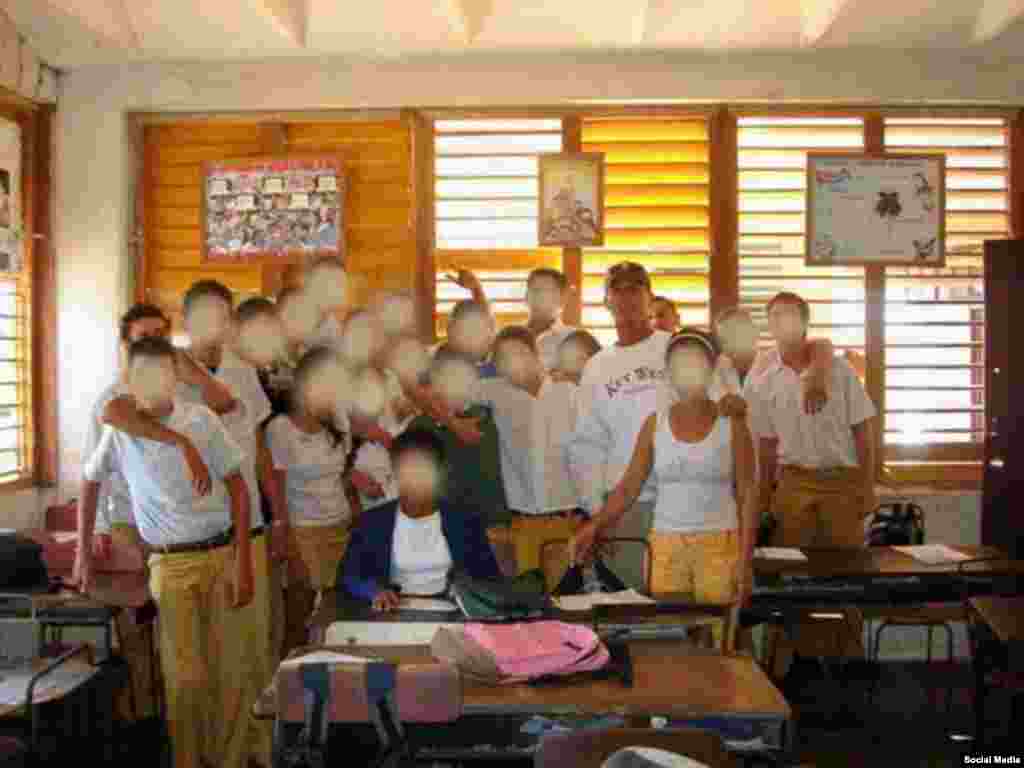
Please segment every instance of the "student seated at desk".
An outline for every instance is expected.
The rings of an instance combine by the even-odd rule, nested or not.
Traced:
[[[342,578],[345,588],[353,597],[372,603],[375,610],[386,611],[399,608],[399,595],[433,596],[445,592],[451,569],[463,569],[472,578],[497,580],[501,578],[497,561],[487,539],[481,519],[471,510],[440,500],[440,487],[444,472],[445,455],[443,441],[430,431],[412,428],[395,438],[389,450],[397,479],[399,498],[362,516],[353,534],[342,568]]]

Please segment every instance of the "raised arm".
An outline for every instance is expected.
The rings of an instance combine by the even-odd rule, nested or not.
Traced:
[[[810,364],[803,379],[803,406],[806,414],[816,414],[826,405],[829,398],[829,387],[834,354],[834,346],[829,339],[821,338],[806,341],[810,358]]]
[[[229,413],[240,405],[228,387],[209,373],[205,368],[200,365],[189,355],[180,350],[177,355],[178,372],[181,382],[197,387],[201,394],[204,404],[217,414],[222,415]]]

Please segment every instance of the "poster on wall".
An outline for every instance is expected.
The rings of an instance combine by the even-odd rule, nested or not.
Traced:
[[[540,213],[538,220],[538,241],[540,246],[583,247],[601,246],[604,242],[604,155],[597,153],[561,153],[538,155]]]
[[[311,157],[286,157],[253,158],[205,163],[203,170],[203,223],[202,256],[205,261],[242,263],[257,261],[293,262],[297,258],[344,255],[344,197],[345,187],[342,164],[339,158],[319,156]]]
[[[945,265],[945,155],[846,155],[810,153],[807,162],[806,249],[805,262],[810,266],[887,265],[941,267]]]

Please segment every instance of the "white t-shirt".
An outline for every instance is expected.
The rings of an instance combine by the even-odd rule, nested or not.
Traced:
[[[232,523],[229,494],[223,479],[240,471],[245,456],[216,415],[204,406],[175,400],[172,413],[161,421],[167,428],[183,434],[193,443],[211,474],[211,490],[203,497],[194,492],[191,473],[179,447],[134,437],[106,426],[99,447],[85,466],[85,478],[91,482],[100,482],[115,472],[120,472],[129,486],[136,525],[143,540],[154,547],[202,541],[224,532]]]
[[[424,518],[414,519],[405,515],[400,506],[397,512],[392,545],[391,581],[401,588],[403,594],[414,595],[434,595],[442,593],[447,585],[447,575],[452,566],[451,552],[443,531],[441,517],[438,511]]]
[[[101,485],[97,502],[96,533],[109,533],[113,524],[135,525],[129,488],[123,476],[117,471],[110,474]],[[100,445],[105,425],[102,420],[103,411],[109,402],[118,397],[129,393],[124,384],[119,381],[110,385],[101,393],[92,410],[81,454],[83,465],[88,463]]]
[[[238,403],[231,411],[221,415],[221,420],[235,441],[243,450],[245,457],[242,467],[242,473],[250,492],[251,521],[253,529],[262,526],[261,501],[256,464],[257,452],[257,431],[260,423],[271,414],[271,404],[261,384],[257,370],[230,351],[225,349],[221,363],[213,377],[226,386]],[[182,401],[203,405],[204,401],[200,387],[179,382],[177,395]]]
[[[556,319],[550,328],[538,335],[535,340],[537,349],[545,371],[549,372],[558,367],[559,360],[558,355],[559,349],[563,341],[578,329],[563,324],[560,319]]]
[[[299,429],[288,415],[280,415],[269,423],[266,433],[268,446],[272,457],[274,469],[284,471],[286,476],[285,490],[288,513],[292,526],[307,527],[347,524],[351,521],[352,514],[343,483],[343,475],[351,438],[346,424],[342,442],[335,446],[325,429],[311,435]]]
[[[569,466],[580,496],[580,504],[589,510],[600,509],[605,493],[613,489],[623,476],[633,454],[639,434],[647,418],[656,411],[665,409],[678,398],[665,383],[665,355],[671,334],[656,330],[645,340],[630,346],[616,345],[603,349],[590,359],[583,370],[578,395],[578,416],[576,429],[566,445]],[[649,501],[655,498],[654,479],[649,477],[638,500]]]
[[[553,382],[546,376],[536,397],[502,379],[494,379],[481,382],[481,387],[493,409],[499,440],[503,480],[509,509],[524,514],[537,514],[570,509],[577,506],[578,496],[566,459],[565,446],[575,427],[577,406],[577,387],[570,383]]]
[[[760,437],[779,440],[778,456],[780,464],[816,469],[859,466],[856,447],[851,428],[875,416],[877,411],[848,362],[839,356],[833,359],[830,377],[828,402],[818,414],[805,414],[803,406],[803,389],[799,374],[782,363],[781,357],[776,350],[763,374],[757,378],[750,390],[751,399],[756,400],[757,430]]]

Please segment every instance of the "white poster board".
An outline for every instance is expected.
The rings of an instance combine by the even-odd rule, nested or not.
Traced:
[[[940,267],[945,265],[945,155],[847,155],[810,153],[807,162],[807,247],[805,262],[810,266],[890,265]]]

